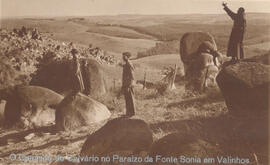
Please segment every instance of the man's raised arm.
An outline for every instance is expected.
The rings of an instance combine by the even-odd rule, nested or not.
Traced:
[[[229,16],[234,20],[237,14],[233,12],[228,8],[227,3],[225,3],[223,2],[222,4],[224,8],[224,9]]]

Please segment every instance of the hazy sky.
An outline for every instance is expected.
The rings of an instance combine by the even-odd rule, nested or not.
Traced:
[[[175,14],[198,13],[224,13],[221,6],[222,0],[1,0],[0,5],[1,13],[2,17],[27,16],[71,16],[86,15],[84,16],[93,15],[104,15],[127,14]],[[270,0],[227,0],[228,5],[234,10],[241,6],[245,8],[247,12],[270,12]]]

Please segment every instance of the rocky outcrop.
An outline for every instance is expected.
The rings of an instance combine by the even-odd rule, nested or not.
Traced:
[[[0,70],[4,70],[3,71],[0,76],[0,89],[8,86],[5,84],[12,85],[10,84],[18,85],[25,84],[23,85],[29,84],[33,76],[33,75],[40,74],[35,72],[38,70],[38,72],[44,68],[52,67],[56,63],[62,63],[71,59],[70,51],[74,48],[78,49],[80,59],[91,59],[95,60],[100,64],[111,64],[113,65],[117,63],[117,60],[112,56],[105,53],[102,49],[98,48],[89,48],[76,44],[58,41],[51,39],[48,35],[36,30],[25,27],[21,29],[15,29],[12,31],[4,29],[0,29]],[[40,85],[32,83],[32,85]]]
[[[63,98],[64,97],[51,90],[42,87],[34,86],[14,86],[16,87],[11,87],[0,90],[0,99],[6,100],[4,115],[5,126],[12,126],[18,123],[23,123],[25,127],[31,126],[33,125],[38,126],[42,126],[54,122],[54,115],[51,115],[55,112],[48,109],[55,109],[58,104],[62,101]]]
[[[248,115],[252,117],[256,117],[260,116],[267,115],[270,109],[269,104],[270,96],[269,98],[270,82],[270,66],[258,63],[252,62],[240,62],[235,64],[229,65],[221,70],[217,77],[217,82],[220,89],[225,99],[228,108],[230,112],[234,114],[243,116]]]
[[[214,50],[217,50],[217,47],[214,39],[212,35],[208,33],[202,32],[188,32],[183,35],[180,42],[180,55],[182,60],[184,64],[189,62],[190,58],[193,54],[197,52],[198,49],[203,42],[208,41],[211,43]]]
[[[53,61],[49,62],[44,65],[40,66],[39,68],[33,76],[32,80],[30,82],[31,85],[35,85],[45,87],[55,91],[59,93],[63,94],[67,93],[73,89],[74,89],[74,87],[72,79],[74,76],[71,68],[72,64],[72,60],[63,60],[59,61]]]
[[[187,83],[187,87],[190,87],[196,90],[201,91],[205,89],[205,88],[211,86],[215,86],[215,78],[218,72],[218,67],[220,64],[221,54],[217,51],[217,47],[213,37],[209,33],[197,32],[191,33],[185,33],[181,39],[180,48],[180,55],[182,60],[184,64],[185,76]],[[208,86],[208,84],[212,84],[210,85]]]
[[[80,63],[82,63],[81,67],[82,75],[84,83],[85,89],[85,93],[90,96],[93,97],[99,96],[106,93],[106,89],[105,76],[103,71],[101,68],[100,64],[99,64],[94,60],[88,59],[90,60],[84,60]]]
[[[67,130],[73,130],[82,126],[86,126],[90,124],[99,122],[108,119],[111,115],[110,111],[108,110],[106,106],[96,101],[91,98],[80,93],[72,93],[68,95],[67,95],[58,106],[56,112],[56,128],[58,131]]]
[[[37,71],[30,83],[32,85],[36,85],[45,87],[53,90],[59,92],[57,93],[66,94],[73,90],[76,86],[75,81],[76,79],[74,73],[74,68],[73,64],[71,60],[63,60],[59,61],[52,61],[40,67]],[[88,95],[95,96],[99,96],[106,93],[105,76],[100,64],[92,59],[81,59],[80,62],[82,76],[85,88],[84,93]]]
[[[149,128],[147,123],[142,120],[137,119],[121,118],[116,119],[112,120],[107,123],[101,128],[97,131],[88,137],[82,148],[81,153],[82,156],[90,155],[105,156],[103,155],[112,156],[112,154],[116,154],[120,156],[131,156],[129,155],[138,156],[146,156],[148,152],[153,141],[152,134]],[[116,164],[118,162],[113,162]]]
[[[186,134],[180,133],[172,133],[160,139],[154,143],[153,144],[150,151],[150,156],[154,157],[155,159],[156,155],[160,155],[163,157],[177,157],[178,159],[177,163],[173,163],[176,164],[203,164],[203,162],[202,158],[209,157],[215,157],[223,152],[216,146],[208,142],[193,135]],[[154,164],[160,165],[165,164],[170,164],[159,161],[154,162]]]

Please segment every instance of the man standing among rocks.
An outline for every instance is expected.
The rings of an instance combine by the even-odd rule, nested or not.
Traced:
[[[78,57],[77,58],[78,51],[75,49],[73,49],[72,48],[71,53],[73,57],[73,66],[74,80],[73,78],[74,82],[74,92],[84,92],[85,89],[83,80],[80,67],[80,63]]]
[[[204,41],[199,47],[197,51],[197,55],[202,54],[200,53],[205,53],[210,54],[213,58],[214,65],[218,67],[223,63],[222,55],[219,51],[215,50],[212,44],[208,41]]]
[[[232,12],[227,6],[227,4],[223,2],[222,4],[224,8],[224,9],[234,22],[234,23],[230,37],[229,42],[227,53],[227,56],[231,56],[233,61],[235,61],[239,59],[243,59],[244,58],[243,43],[244,35],[246,28],[245,10],[241,7],[239,8],[237,13]]]
[[[130,56],[131,58],[131,53],[129,52],[125,52],[121,55],[123,55],[123,60],[125,63],[123,66],[122,84],[122,88],[120,94],[119,92],[118,98],[119,98],[121,93],[123,93],[125,97],[126,107],[126,116],[130,117],[134,115],[135,115],[135,106],[134,89],[134,85],[135,81],[134,76],[134,68],[132,64],[129,60]]]

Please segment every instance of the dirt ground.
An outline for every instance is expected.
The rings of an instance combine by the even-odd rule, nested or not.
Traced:
[[[217,89],[212,89],[203,94],[197,94],[187,90],[181,85],[177,84],[175,90],[161,95],[157,93],[154,89],[143,90],[140,86],[136,88],[136,106],[137,104],[136,114],[133,118],[142,119],[148,123],[153,133],[154,142],[171,133],[179,132],[189,134],[193,134],[198,137],[206,139],[212,144],[222,145],[227,152],[239,154],[236,156],[249,156],[251,162],[255,162],[252,152],[256,152],[259,161],[265,161],[267,157],[265,150],[260,143],[250,145],[248,151],[246,146],[248,142],[242,139],[242,134],[237,134],[232,128],[237,129],[241,122],[228,116],[227,108],[223,98]],[[29,164],[29,162],[13,161],[12,158],[13,154],[34,155],[51,155],[52,158],[56,159],[56,156],[61,156],[78,155],[84,142],[88,136],[104,125],[106,121],[80,128],[71,132],[53,132],[53,125],[51,126],[28,130],[13,129],[5,130],[1,127],[0,134],[0,164]],[[115,97],[119,88],[117,88],[108,95],[99,100],[109,107],[112,114],[111,119],[119,117],[125,113],[125,106],[123,97],[118,100]],[[44,162],[39,164],[49,164],[49,162]],[[30,164],[36,164],[32,162]]]

